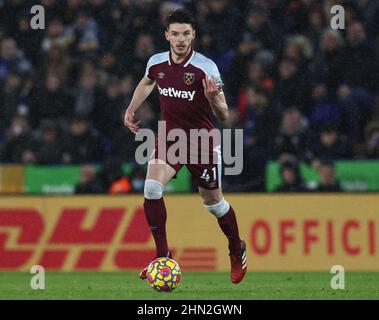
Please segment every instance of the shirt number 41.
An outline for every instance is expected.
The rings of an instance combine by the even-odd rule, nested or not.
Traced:
[[[211,178],[211,175],[213,172],[213,181],[216,181],[217,175],[217,169],[218,168],[214,167],[213,166],[211,174],[209,172],[208,174],[208,169],[204,169],[204,170],[200,178],[206,181],[207,182],[209,182]]]

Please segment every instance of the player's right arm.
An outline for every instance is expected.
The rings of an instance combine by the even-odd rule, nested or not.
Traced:
[[[145,75],[141,80],[134,91],[132,99],[126,111],[124,119],[124,125],[129,128],[132,132],[136,134],[139,129],[139,121],[134,123],[134,114],[151,93],[155,86],[156,82],[150,79]]]

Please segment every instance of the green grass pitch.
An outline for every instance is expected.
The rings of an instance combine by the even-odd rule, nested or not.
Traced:
[[[45,272],[45,290],[31,290],[30,283],[33,274],[13,272],[0,272],[0,299],[57,299],[61,300],[72,299],[139,299],[143,300],[152,299],[156,300],[163,299],[197,299],[201,300],[214,299],[221,300],[246,299],[250,300],[271,299],[379,299],[379,272],[345,272],[345,290],[332,290],[329,283],[333,275],[327,272],[249,272],[241,283],[237,285],[232,284],[229,279],[229,272],[187,272],[183,274],[183,282],[177,289],[169,293],[157,292],[150,288],[146,282],[139,279],[137,273],[125,272],[77,272],[69,273]]]

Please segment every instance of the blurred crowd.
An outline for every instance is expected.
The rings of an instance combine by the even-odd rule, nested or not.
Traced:
[[[59,164],[103,163],[114,157],[120,162],[134,161],[135,138],[121,123],[136,84],[144,74],[147,61],[154,53],[168,50],[168,45],[164,38],[164,19],[171,10],[184,7],[194,13],[197,23],[195,49],[215,61],[223,77],[230,115],[225,127],[244,128],[244,174],[237,177],[228,177],[225,181],[225,188],[230,191],[264,191],[265,167],[269,160],[280,161],[283,181],[295,181],[296,188],[303,188],[297,162],[305,161],[327,177],[334,169],[333,161],[341,159],[379,159],[379,0],[344,1],[340,0],[186,0],[178,1],[136,0],[0,0],[0,163]],[[155,92],[143,105],[136,115],[142,127],[155,129],[159,115],[158,97]],[[40,4],[45,8],[46,30],[33,30],[30,26],[30,8],[35,4]],[[330,8],[337,3],[345,8],[345,29],[337,31],[330,29]],[[283,185],[279,191],[291,191],[293,187]],[[328,181],[333,185],[325,188],[338,188],[337,183]]]

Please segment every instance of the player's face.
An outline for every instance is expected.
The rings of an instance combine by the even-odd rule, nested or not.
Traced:
[[[195,31],[190,24],[180,23],[174,23],[169,25],[169,29],[165,33],[167,41],[169,41],[171,49],[178,57],[183,56],[187,54],[191,47],[193,41],[195,37]]]

